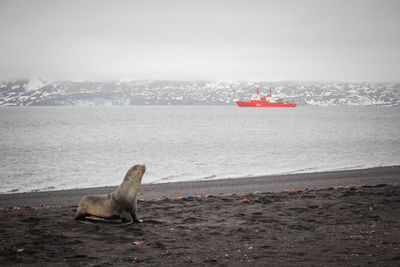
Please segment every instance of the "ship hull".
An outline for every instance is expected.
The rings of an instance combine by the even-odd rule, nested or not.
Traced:
[[[272,103],[267,101],[263,101],[251,100],[249,101],[238,101],[236,102],[237,106],[242,107],[295,107],[298,105],[295,103],[286,103],[280,102]]]

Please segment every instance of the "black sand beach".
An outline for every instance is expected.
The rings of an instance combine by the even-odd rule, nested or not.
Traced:
[[[90,224],[82,224],[73,220],[79,199],[84,195],[114,191],[113,187],[18,194],[0,194],[0,262],[2,266],[18,265],[55,266],[72,265],[107,266],[140,264],[145,266],[164,265],[179,266],[183,265],[262,266],[325,266],[351,265],[396,266],[400,265],[400,166],[359,170],[222,180],[185,183],[143,185],[138,206],[139,216],[145,221],[140,224],[123,225],[101,221]]]

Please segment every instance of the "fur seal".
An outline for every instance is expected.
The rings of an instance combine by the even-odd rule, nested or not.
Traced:
[[[123,181],[116,191],[103,195],[88,195],[82,198],[79,204],[75,218],[75,220],[82,220],[87,216],[92,215],[98,217],[110,219],[115,218],[119,218],[124,222],[130,223],[135,222],[143,222],[138,218],[137,209],[137,194],[144,174],[146,169],[145,165],[135,165],[128,170]]]

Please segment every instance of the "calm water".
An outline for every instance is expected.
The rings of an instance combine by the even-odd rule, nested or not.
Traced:
[[[134,164],[143,163],[148,166],[143,182],[150,183],[263,175],[273,174],[345,169],[393,165],[400,165],[400,108],[376,107],[317,107],[271,108],[204,107],[190,106],[133,106],[129,107],[38,107],[0,108],[0,192],[58,189],[112,185],[118,185],[129,168]]]

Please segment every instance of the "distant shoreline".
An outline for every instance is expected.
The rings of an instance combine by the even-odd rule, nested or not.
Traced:
[[[22,105],[26,106],[67,105],[126,105],[149,104],[156,105],[160,104],[165,105],[197,105],[235,105],[235,100],[252,97],[257,87],[268,92],[268,88],[272,88],[272,96],[294,99],[298,105],[328,105],[332,104],[367,105],[399,105],[399,82],[344,82],[314,81],[244,81],[236,82],[212,80],[193,81],[187,80],[176,81],[170,80],[157,80],[107,81],[48,81],[37,79],[28,79],[5,82],[0,81],[0,105],[9,106]],[[196,94],[193,93],[192,89],[196,89]]]
[[[184,196],[211,195],[217,195],[223,193],[243,194],[248,193],[275,192],[280,192],[293,189],[304,189],[338,187],[342,186],[388,184],[400,183],[400,165],[390,166],[350,170],[304,173],[237,178],[181,182],[176,182],[153,184],[143,184],[140,189],[139,198],[143,200],[147,200],[167,198],[178,198]],[[0,208],[15,206],[37,206],[44,205],[55,206],[76,205],[79,201],[81,197],[87,194],[102,194],[114,191],[117,186],[106,186],[102,187],[72,189],[21,193],[10,193],[0,194]]]

